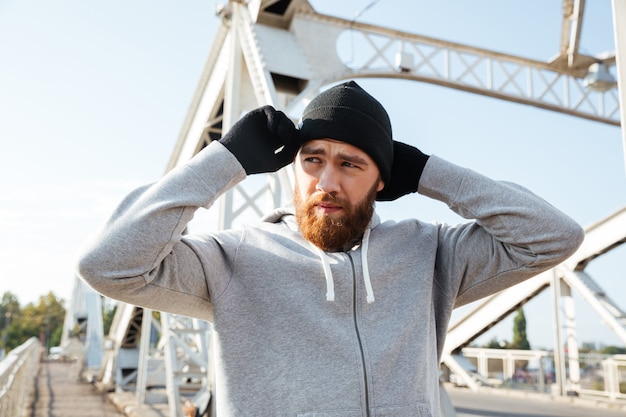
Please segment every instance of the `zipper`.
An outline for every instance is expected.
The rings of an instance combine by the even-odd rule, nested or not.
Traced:
[[[359,328],[357,316],[357,277],[354,262],[350,254],[346,252],[351,264],[353,281],[353,315],[354,327],[357,338],[362,366],[363,371],[364,387],[364,395],[366,407],[366,417],[370,417],[369,402],[368,382],[366,364],[364,351],[360,333]]]

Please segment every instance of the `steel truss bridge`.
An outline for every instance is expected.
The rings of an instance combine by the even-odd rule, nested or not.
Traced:
[[[231,0],[216,11],[222,23],[216,35],[202,75],[168,165],[168,170],[186,161],[229,128],[242,113],[268,103],[294,117],[306,102],[329,84],[348,79],[369,78],[405,79],[460,90],[617,126],[626,118],[626,74],[626,0],[612,0],[616,46],[614,53],[594,57],[580,53],[579,46],[585,0],[563,0],[561,48],[554,59],[544,62],[317,13],[307,0]],[[211,329],[209,323],[119,303],[110,334],[102,335],[101,298],[78,279],[66,322],[63,342],[78,323],[87,335],[86,363],[96,381],[103,386],[119,390],[134,389],[138,403],[144,403],[149,386],[166,386],[170,417],[183,415],[180,406],[185,400],[207,409],[212,392]],[[450,326],[444,353],[444,364],[476,389],[476,383],[454,357],[455,353],[535,296],[551,287],[557,337],[568,347],[567,359],[563,350],[557,352],[557,377],[561,394],[577,390],[580,378],[573,292],[579,293],[626,345],[626,315],[584,269],[590,261],[603,255],[626,241],[626,212],[626,207],[588,227],[584,244],[570,259],[552,270],[477,303]],[[277,173],[244,181],[220,200],[218,225],[221,229],[233,226],[250,214],[260,216],[268,199],[274,207],[291,199],[292,179],[287,169]],[[338,45],[347,32],[363,53],[358,63],[341,54]],[[442,408],[446,417],[456,415],[444,396]],[[569,374],[565,375],[565,360],[569,361]]]

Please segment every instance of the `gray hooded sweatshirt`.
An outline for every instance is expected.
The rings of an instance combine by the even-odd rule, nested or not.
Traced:
[[[421,178],[418,193],[441,201],[470,222],[454,226],[426,223],[415,219],[381,222],[375,214],[361,242],[344,252],[322,252],[301,236],[292,209],[279,210],[256,225],[210,233],[182,235],[198,207],[210,207],[217,198],[246,177],[241,165],[220,143],[214,142],[185,164],[172,170],[156,183],[128,194],[98,235],[81,250],[78,274],[100,293],[131,304],[206,320],[214,324],[216,349],[216,383],[215,396],[218,416],[361,417],[439,416],[439,365],[447,327],[453,308],[495,293],[563,262],[579,247],[584,235],[579,225],[548,203],[519,186],[490,179],[431,155]]]

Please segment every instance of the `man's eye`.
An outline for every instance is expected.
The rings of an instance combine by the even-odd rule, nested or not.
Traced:
[[[347,162],[343,162],[342,165],[349,168],[357,168],[359,167],[351,163],[346,161]]]

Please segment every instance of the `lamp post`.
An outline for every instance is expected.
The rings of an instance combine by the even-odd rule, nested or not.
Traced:
[[[43,343],[45,350],[45,354],[47,357],[49,350],[49,321],[50,321],[47,314],[46,313],[46,317],[44,320],[45,329],[44,338],[44,343]]]

